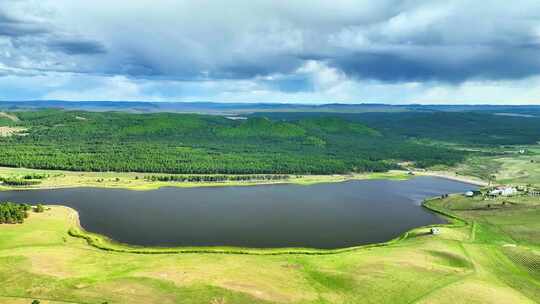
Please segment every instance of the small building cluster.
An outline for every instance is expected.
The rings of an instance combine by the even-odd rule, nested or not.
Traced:
[[[479,190],[470,190],[466,192],[465,191],[465,196],[468,197],[473,197],[479,195],[480,195],[483,193]]]
[[[507,197],[521,195],[525,195],[537,197],[540,197],[540,189],[532,187],[531,185],[526,186],[522,185],[516,186],[504,185],[506,186],[501,186],[486,188],[479,190],[472,190],[466,191],[463,195],[470,198],[481,195],[486,199],[491,198],[495,198],[500,196]],[[441,197],[444,198],[444,196]]]
[[[528,189],[527,192],[528,195],[531,196],[537,197],[540,196],[540,190],[532,188],[530,189]]]
[[[515,187],[507,186],[499,186],[494,189],[488,192],[488,195],[491,196],[512,196],[517,194],[519,192],[518,191]]]

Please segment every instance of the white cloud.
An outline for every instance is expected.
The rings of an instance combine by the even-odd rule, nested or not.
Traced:
[[[205,101],[228,102],[280,102],[303,103],[328,103],[333,102],[354,103],[367,102],[403,104],[407,103],[444,104],[454,103],[463,104],[540,104],[540,80],[538,76],[520,80],[492,81],[469,81],[458,85],[442,84],[431,82],[413,82],[389,83],[372,80],[357,80],[351,79],[321,63],[314,62],[297,71],[316,83],[311,91],[284,92],[275,90],[272,86],[253,80],[173,81],[135,80],[122,76],[92,76],[81,74],[54,73],[29,77],[25,76],[10,76],[0,77],[0,90],[4,96],[0,99],[15,100],[19,90],[26,90],[29,99],[96,100],[125,101]]]
[[[508,80],[502,81],[469,81],[456,86],[443,86],[441,85],[427,88],[416,97],[417,101],[423,103],[454,103],[469,104],[473,103],[486,104],[540,104],[540,76],[525,79],[510,81]]]
[[[346,75],[341,71],[337,69],[332,67],[328,67],[325,63],[318,61],[310,60],[306,62],[305,61],[304,65],[297,70],[297,73],[307,75],[310,79],[313,84],[314,88],[318,91],[324,91],[332,89],[336,86],[340,85],[347,80]]]
[[[92,100],[128,101],[134,100],[163,101],[161,97],[153,95],[146,95],[143,91],[141,85],[123,76],[114,76],[112,77],[105,77],[99,78],[97,82],[94,86],[87,88],[83,88],[75,90],[68,88],[62,88],[53,90],[47,93],[43,97],[43,99],[56,100],[67,100],[71,101]]]

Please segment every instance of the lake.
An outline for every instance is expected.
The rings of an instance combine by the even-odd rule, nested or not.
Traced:
[[[170,187],[149,191],[136,191],[116,189],[87,188],[11,191],[0,192],[0,201],[8,201],[34,204],[38,203],[66,205],[79,211],[81,225],[87,230],[102,234],[122,243],[149,246],[204,246],[285,247],[340,248],[389,240],[414,227],[445,222],[442,218],[422,207],[421,202],[427,198],[447,193],[464,192],[477,186],[435,177],[416,177],[406,181],[386,180],[363,180],[311,185],[307,186],[288,184],[249,186],[180,188]]]

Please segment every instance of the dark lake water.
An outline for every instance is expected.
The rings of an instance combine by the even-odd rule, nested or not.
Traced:
[[[386,241],[414,227],[430,224],[443,223],[443,219],[420,206],[421,200],[446,193],[463,192],[477,187],[468,184],[432,177],[417,177],[407,181],[375,180],[353,181],[305,186],[299,185],[271,185],[226,187],[166,188],[150,191],[136,191],[112,189],[84,188],[0,192],[0,201],[31,203],[61,204],[74,208],[79,212],[81,225],[87,230],[108,236],[117,241],[134,245],[169,246],[208,246],[285,247],[337,248]]]

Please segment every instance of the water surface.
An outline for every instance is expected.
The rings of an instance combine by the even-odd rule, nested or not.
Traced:
[[[117,241],[129,244],[151,246],[216,246],[340,248],[389,240],[412,228],[429,224],[444,223],[443,219],[420,206],[421,200],[446,193],[463,192],[477,187],[468,184],[435,177],[416,177],[406,181],[378,180],[349,181],[340,183],[318,184],[309,186],[288,184],[251,186],[183,188],[165,188],[149,191],[135,191],[114,189],[88,188],[12,191],[0,192],[0,201],[10,201],[24,203],[60,204],[74,208],[79,212],[81,225],[87,230],[108,236]]]

